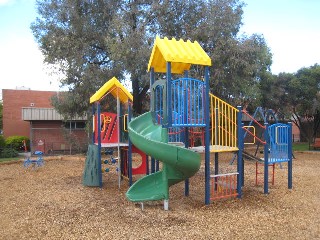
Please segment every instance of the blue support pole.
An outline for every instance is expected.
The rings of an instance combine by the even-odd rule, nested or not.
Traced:
[[[188,93],[186,88],[183,89],[184,99],[184,105],[183,103],[184,109],[184,123],[187,124],[188,122],[188,117],[187,113],[188,109],[187,110],[188,104]],[[188,127],[185,127],[185,137],[184,141],[185,145],[185,148],[188,148],[189,146],[189,134]],[[185,196],[189,196],[189,179],[186,179],[185,182]],[[185,71],[184,73],[184,77],[187,78],[188,78],[188,71]]]
[[[188,103],[189,105],[188,98],[188,89],[186,85],[186,80],[184,83],[183,95],[184,93],[184,105],[183,103],[184,109],[183,108],[184,114],[184,124],[187,124],[188,122]],[[184,77],[187,78],[188,78],[188,71],[185,71],[184,73]],[[188,129],[186,127],[186,134],[188,133]],[[186,139],[188,139],[187,137]]]
[[[96,143],[95,142],[95,128],[94,130],[95,122],[94,116],[95,114],[95,104],[93,104],[92,107],[92,121],[93,119],[92,128],[93,128],[92,133],[92,144]]]
[[[132,184],[132,143],[129,137],[128,139],[128,152],[127,161],[128,161],[127,168],[128,166],[127,172],[128,170],[129,186],[133,185]],[[132,112],[131,103],[132,102],[128,101],[128,125],[132,118]]]
[[[242,196],[242,187],[244,184],[244,162],[242,154],[244,147],[244,137],[242,129],[243,124],[242,123],[242,108],[243,107],[239,106],[237,108],[239,111],[237,115],[237,125],[238,145],[238,151],[237,170],[238,173],[237,178],[237,190],[238,196],[236,197],[241,198]]]
[[[151,157],[151,173],[155,173],[155,158]]]
[[[154,67],[151,67],[150,74],[150,91],[152,91],[151,86],[154,84],[155,80],[155,76]],[[152,156],[151,159],[151,173],[155,173],[155,160]]]
[[[166,127],[171,127],[172,125],[172,95],[171,86],[172,88],[171,79],[171,62],[167,62],[166,65],[167,70],[166,74],[167,84],[167,110],[166,108],[167,114],[167,120]]]
[[[268,194],[268,179],[269,181],[268,172],[269,163],[268,159],[269,147],[269,142],[268,123],[266,123],[264,124],[265,128],[264,137],[266,144],[264,146],[264,194]]]
[[[242,159],[242,179],[241,184],[243,188],[244,185],[244,167],[245,169],[244,162],[243,154],[244,148],[244,139],[246,138],[243,138],[242,145],[242,153],[241,151],[242,157],[241,155]],[[244,123],[243,122],[241,126],[241,130],[242,136],[244,136],[244,132],[243,127],[244,127]]]
[[[289,124],[288,139],[288,159],[289,157],[288,166],[288,188],[291,189],[292,189],[292,124],[291,122],[287,123]]]
[[[146,175],[149,175],[150,171],[149,170],[149,157],[150,156],[146,155]]]
[[[189,178],[185,180],[185,196],[189,196]]]
[[[151,67],[150,72],[150,89],[153,84],[154,84],[155,80],[155,76],[154,67]]]
[[[207,65],[205,68],[205,119],[205,204],[208,205],[210,204],[210,118],[209,95],[209,87],[210,89],[209,80],[209,68]]]
[[[97,135],[98,141],[98,161],[99,161],[97,165],[98,167],[99,181],[99,185],[101,189],[102,187],[102,178],[101,161],[101,116],[100,118],[101,111],[100,102],[97,102],[97,114],[98,136]]]

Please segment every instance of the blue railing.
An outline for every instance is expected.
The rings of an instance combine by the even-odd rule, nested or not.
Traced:
[[[155,117],[157,119],[155,119],[158,124],[162,124],[164,116],[164,114],[163,107],[164,109],[163,102],[163,86],[161,85],[157,85],[154,89],[154,93],[155,103],[154,107]]]
[[[181,143],[185,142],[185,133],[184,128],[176,127],[170,127],[168,131],[169,141],[170,142],[183,142]]]
[[[290,126],[285,124],[279,123],[278,123],[268,126],[269,142],[270,153],[268,159],[269,163],[284,162],[286,162],[290,160],[289,155],[289,141],[291,141],[289,130]]]
[[[172,89],[171,91],[172,93],[172,126],[194,127],[199,126],[205,126],[205,90],[205,83],[199,80],[190,78],[182,78],[175,80],[173,80],[171,85]]]

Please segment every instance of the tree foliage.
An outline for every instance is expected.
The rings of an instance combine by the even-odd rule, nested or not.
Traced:
[[[110,44],[113,38],[113,30],[110,26],[117,9],[119,8],[118,1],[94,1],[94,4],[89,1],[76,0],[76,1],[67,0],[63,1],[55,0],[36,1],[39,16],[31,27],[35,37],[45,58],[45,62],[57,67],[64,76],[61,82],[61,86],[68,87],[69,91],[62,96],[54,97],[53,105],[62,113],[72,115],[81,114],[87,110],[90,96],[98,89],[109,79],[114,76],[120,77],[123,69],[120,62],[118,62],[115,56],[112,56]]]
[[[262,76],[268,71],[271,64],[271,53],[262,36],[258,35],[246,36],[238,36],[243,12],[243,3],[239,0],[179,0],[175,1],[165,0],[156,1],[148,0],[140,0],[136,1],[128,0],[98,0],[94,1],[80,0],[37,0],[39,16],[31,26],[34,34],[45,57],[45,62],[57,67],[65,76],[61,84],[70,88],[64,97],[55,98],[54,104],[61,113],[76,114],[83,113],[88,107],[89,97],[110,78],[114,76],[121,80],[127,78],[131,81],[134,100],[134,110],[140,114],[143,110],[143,105],[149,85],[147,69],[147,65],[154,39],[156,35],[169,38],[197,40],[212,59],[213,63],[210,79],[211,89],[214,93],[237,104],[241,104],[260,100],[258,84]],[[201,68],[195,67],[191,70],[199,77],[203,75]]]
[[[270,75],[262,80],[260,84],[260,88],[262,95],[262,102],[264,107],[272,108],[283,115],[287,119],[291,119],[295,125],[299,128],[303,137],[311,142],[316,135],[320,125],[320,66],[316,64],[308,68],[302,68],[295,73],[281,73],[277,75]]]

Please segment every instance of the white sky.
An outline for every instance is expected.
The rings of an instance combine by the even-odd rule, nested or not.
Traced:
[[[250,35],[254,33],[263,34],[273,54],[273,64],[271,69],[274,74],[281,72],[294,72],[303,67],[308,67],[316,63],[320,63],[320,49],[319,45],[320,39],[320,0],[244,0],[247,5],[244,9],[243,21],[244,25],[240,30]],[[48,71],[43,64],[43,57],[33,37],[30,27],[31,22],[35,20],[36,16],[36,11],[35,0],[0,0],[0,89],[13,89],[24,86],[33,90],[59,90],[59,84],[56,77],[47,75]]]
[[[244,9],[244,15],[242,31],[249,34],[258,33],[263,35],[273,54],[273,63],[271,67],[272,73],[277,74],[280,72],[286,72],[293,73],[303,67],[308,67],[320,62],[320,0],[243,0],[248,4]]]
[[[36,16],[35,0],[0,0],[0,89],[14,89],[24,87],[34,90],[58,90],[59,88],[57,77],[49,76],[48,71],[43,63],[43,57],[33,37],[30,27],[31,22],[35,20]]]

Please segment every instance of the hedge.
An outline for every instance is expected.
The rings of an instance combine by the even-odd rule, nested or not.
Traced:
[[[30,141],[28,137],[22,136],[11,136],[5,139],[5,144],[6,148],[12,148],[19,152],[20,151],[24,151],[24,147],[23,143],[24,139],[26,141],[27,149],[30,149]]]

